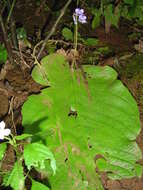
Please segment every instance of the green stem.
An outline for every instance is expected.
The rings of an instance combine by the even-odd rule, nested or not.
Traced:
[[[79,4],[79,0],[77,0],[77,8]]]
[[[102,0],[101,1],[101,5],[100,6],[101,12],[103,15],[103,12],[104,4]]]
[[[19,152],[18,151],[17,144],[15,139],[13,135],[11,133],[11,138],[9,137],[5,137],[5,139],[9,141],[7,142],[13,147],[16,154],[17,161],[18,160],[19,160],[21,156]]]
[[[74,37],[74,45],[75,53],[77,51],[77,47],[78,37],[78,24],[79,23],[75,24],[75,28]],[[76,23],[77,21],[77,15],[76,17]]]

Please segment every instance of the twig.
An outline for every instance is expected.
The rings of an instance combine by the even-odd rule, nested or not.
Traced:
[[[15,23],[12,13],[11,9],[12,11],[12,6],[13,6],[14,9],[14,5],[12,5],[11,7],[10,2],[10,0],[8,0],[8,4],[9,14],[10,16],[10,11],[11,13],[11,17],[8,17],[11,19],[9,20],[7,20],[7,25],[9,21],[10,21],[10,26],[12,41],[13,45],[16,50],[18,50],[19,44],[18,46],[18,41],[17,36]],[[14,0],[13,3],[15,3]]]
[[[57,40],[52,39],[47,41],[48,42],[52,42],[56,44],[59,43],[64,44],[68,46],[69,45],[74,46],[74,43],[72,42],[67,42],[63,40],[55,39]],[[77,43],[78,46],[87,46],[81,43]]]
[[[59,16],[52,28],[50,32],[47,36],[43,42],[43,44],[37,56],[37,60],[39,60],[42,52],[43,52],[44,49],[46,45],[46,43],[53,34],[54,33],[59,22],[63,16],[67,8],[71,2],[73,0],[68,0],[64,7],[63,7]]]
[[[48,43],[49,42],[50,43],[54,43],[55,44],[59,43],[69,46],[69,45],[73,47],[74,45],[74,43],[72,42],[67,42],[63,40],[55,39],[51,39],[46,42]],[[32,56],[34,57],[36,54],[36,50],[43,42],[43,40],[39,42],[34,46]],[[82,47],[86,47],[87,46],[81,43],[78,43],[77,45]]]
[[[6,1],[5,1],[0,13],[2,15],[6,7]]]
[[[1,15],[0,16],[0,23],[3,34],[4,39],[4,43],[7,50],[9,59],[12,65],[13,63],[14,65],[14,62],[12,54],[12,49],[8,39],[8,37],[6,29],[4,25],[3,19]]]
[[[39,68],[39,72],[40,70],[42,77],[43,75],[43,79],[45,79],[47,83],[47,85],[50,85],[49,82],[47,75],[45,71],[37,59],[35,55],[36,48],[39,44],[40,45],[41,42],[42,44],[42,41],[38,43],[34,48],[33,54],[31,54],[32,58],[34,58],[34,64],[38,66]]]
[[[36,55],[36,48],[42,44],[43,42],[43,40],[41,41],[34,46],[32,56],[33,57],[37,56]]]
[[[7,19],[7,23],[9,23],[12,13],[14,7],[16,2],[16,0],[13,0],[12,5],[9,12]]]
[[[19,49],[20,57],[23,62],[23,63],[26,67],[30,68],[30,67],[26,62],[23,57],[22,51],[20,46],[19,44]]]
[[[15,49],[18,50],[19,44],[18,46],[18,41],[17,37],[16,28],[15,22],[11,17],[10,23],[10,27],[12,38],[12,42]]]
[[[12,123],[13,125],[14,132],[16,135],[16,127],[14,121],[14,111],[13,107],[14,101],[14,97],[13,95],[10,101],[10,105],[9,109],[8,114],[11,114]]]

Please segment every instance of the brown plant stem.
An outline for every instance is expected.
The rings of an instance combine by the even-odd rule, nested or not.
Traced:
[[[10,27],[12,38],[12,42],[15,49],[18,50],[19,49],[17,36],[15,23],[13,19],[11,17],[10,23]]]
[[[6,7],[6,2],[5,2],[2,8],[1,9],[0,15],[1,14],[2,15]]]
[[[13,0],[11,7],[10,5],[10,1],[8,0],[8,7],[10,7],[9,12],[7,19],[7,22],[8,24],[12,15],[13,10],[16,2],[16,0]]]
[[[17,36],[15,23],[12,13],[12,11],[14,7],[16,1],[13,1],[13,3],[11,7],[10,2],[9,0],[7,1],[8,3],[9,14],[8,18],[10,19],[7,19],[7,22],[10,22],[10,26],[12,41],[12,43],[15,49],[18,50],[19,49]]]
[[[53,34],[55,32],[56,28],[64,14],[67,8],[71,2],[73,0],[68,0],[64,7],[63,7],[59,16],[56,21],[51,30],[43,42],[42,46],[37,56],[37,60],[40,60],[41,55],[45,47],[47,42]]]
[[[11,64],[14,64],[14,62],[12,54],[12,50],[11,46],[9,42],[7,33],[3,20],[2,16],[0,14],[0,25],[2,30],[4,41],[5,46],[7,50],[8,54],[9,62],[10,60]]]

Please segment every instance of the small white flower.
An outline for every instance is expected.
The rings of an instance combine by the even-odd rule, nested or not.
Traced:
[[[9,136],[11,132],[11,130],[9,129],[5,129],[5,123],[6,122],[2,121],[0,123],[0,139],[3,140],[5,136]]]

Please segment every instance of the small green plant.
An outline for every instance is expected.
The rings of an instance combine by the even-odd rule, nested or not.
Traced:
[[[67,40],[68,41],[69,40],[73,41],[73,33],[69,28],[65,27],[64,27],[62,31],[62,34],[66,41]]]
[[[3,180],[3,185],[6,186],[10,186],[15,190],[23,190],[25,186],[25,181],[28,177],[31,180],[32,184],[32,190],[36,190],[37,188],[36,189],[37,185],[42,190],[48,190],[49,188],[45,185],[36,181],[31,177],[29,173],[32,168],[34,168],[38,171],[40,171],[46,167],[46,160],[50,160],[50,166],[53,171],[54,175],[56,171],[56,163],[53,155],[51,151],[44,145],[40,142],[30,143],[27,142],[29,141],[22,141],[29,138],[31,138],[31,134],[24,134],[17,136],[13,136],[11,133],[10,129],[5,129],[5,125],[4,121],[0,121],[0,139],[2,140],[6,140],[5,142],[1,143],[0,150],[0,158],[1,162],[0,167],[2,167],[3,159],[6,149],[7,145],[10,144],[13,148],[15,152],[16,157],[16,161],[11,171],[1,171],[2,176]],[[20,151],[20,146],[23,146],[23,151]],[[25,165],[27,169],[25,171],[24,166]]]
[[[86,38],[88,39],[84,39],[83,43],[88,46],[97,46],[99,44],[99,40],[96,38]]]
[[[64,27],[62,31],[62,35],[66,41],[74,41],[74,47],[76,50],[77,46],[77,42],[78,44],[77,40],[78,41],[84,44],[84,45],[91,46],[97,46],[99,41],[97,38],[88,38],[86,39],[81,37],[80,33],[78,31],[78,24],[81,23],[83,24],[87,22],[86,19],[87,19],[85,15],[84,14],[84,10],[79,8],[75,9],[75,11],[73,15],[74,23],[74,32],[73,34],[72,30],[67,27]]]
[[[23,45],[24,46],[30,48],[31,48],[31,44],[28,39],[27,37],[27,33],[24,27],[20,27],[16,29],[17,37],[17,38],[19,42],[20,45],[20,41]]]
[[[22,27],[20,27],[16,29],[17,35],[18,40],[22,40],[27,39],[27,35],[26,30]]]
[[[7,51],[3,44],[0,44],[0,64],[5,63],[7,59]]]
[[[118,27],[118,24],[121,17],[123,17],[127,19],[136,21],[139,24],[143,25],[143,1],[141,0],[126,0],[120,1],[116,4],[112,1],[101,0],[100,2],[100,6],[99,7],[95,7],[91,9],[92,15],[93,13],[92,28],[94,29],[100,25],[101,23],[101,21],[104,17],[105,23],[105,28],[107,32],[109,32],[111,25]]]

